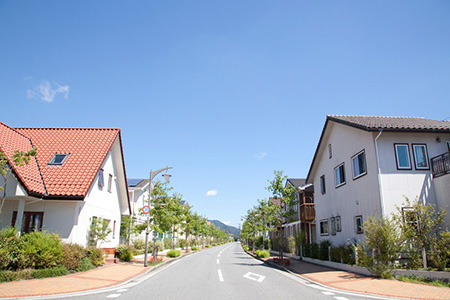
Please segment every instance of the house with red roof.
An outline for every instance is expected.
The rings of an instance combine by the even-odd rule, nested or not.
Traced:
[[[106,241],[99,246],[103,248],[113,248],[119,244],[121,216],[130,214],[130,205],[122,146],[120,129],[110,128],[37,128],[11,127],[0,122],[0,151],[4,153],[12,170],[7,181],[6,189],[0,193],[5,193],[6,199],[0,215],[0,228],[12,226],[24,233],[34,230],[47,230],[58,234],[66,242],[86,245],[90,225],[98,219],[106,220],[111,231]],[[29,163],[23,166],[15,166],[12,159],[15,150],[27,151],[33,148],[37,148],[36,156],[32,157]]]
[[[316,212],[316,233],[319,240],[328,239],[336,245],[362,240],[364,231],[362,226],[369,217],[390,216],[392,212],[397,212],[397,206],[403,211],[409,210],[405,205],[407,197],[410,201],[418,199],[425,204],[434,204],[439,209],[450,210],[450,122],[408,117],[340,116],[332,115],[327,117],[306,181],[314,185],[314,200]],[[447,214],[446,223],[450,228],[450,214]]]

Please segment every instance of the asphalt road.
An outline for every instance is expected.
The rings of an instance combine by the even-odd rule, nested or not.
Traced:
[[[298,277],[270,267],[262,262],[247,255],[242,249],[239,242],[215,247],[184,257],[127,284],[118,288],[104,292],[86,293],[69,299],[153,299],[163,300],[168,299],[203,300],[223,300],[228,299],[245,300],[284,299],[282,300],[304,299],[345,300],[368,299],[367,297],[356,295],[350,293],[333,291]],[[387,299],[378,296],[377,299]]]

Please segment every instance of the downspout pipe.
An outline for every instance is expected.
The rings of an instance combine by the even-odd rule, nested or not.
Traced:
[[[384,199],[383,192],[382,184],[381,169],[380,164],[378,147],[377,142],[380,136],[382,135],[383,131],[384,130],[380,129],[378,134],[374,141],[375,141],[375,147],[377,164],[377,168],[378,184],[380,200],[381,211],[381,215],[382,219],[384,217],[385,209]]]

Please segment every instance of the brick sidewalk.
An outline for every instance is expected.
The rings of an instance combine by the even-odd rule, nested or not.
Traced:
[[[450,288],[404,282],[393,279],[378,279],[353,273],[338,270],[301,261],[294,259],[290,259],[290,266],[287,268],[292,272],[303,277],[330,287],[355,292],[392,297],[415,299],[450,299]]]
[[[27,280],[11,282],[5,282],[0,284],[0,298],[6,298],[25,297],[58,294],[79,292],[109,287],[114,286],[127,281],[142,274],[153,267],[143,267],[144,262],[143,258],[137,258],[130,262],[112,263],[96,269],[85,272],[77,273],[61,277]],[[162,255],[163,261],[167,261],[171,259]]]

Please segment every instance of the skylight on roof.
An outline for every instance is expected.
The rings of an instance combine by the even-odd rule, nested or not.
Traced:
[[[70,154],[55,154],[49,162],[48,165],[62,165],[66,160],[69,155]]]

